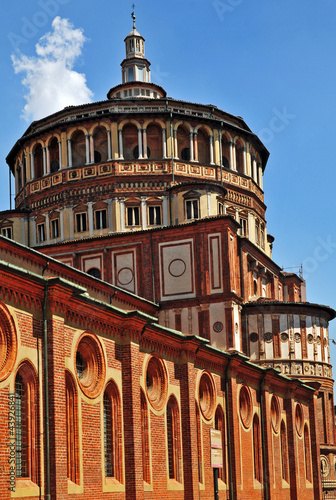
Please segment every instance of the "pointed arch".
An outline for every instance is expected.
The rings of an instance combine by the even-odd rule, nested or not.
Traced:
[[[143,479],[146,483],[150,483],[150,462],[149,439],[149,432],[148,411],[148,407],[147,403],[146,398],[142,389],[140,394],[141,400],[141,424],[142,446],[142,459],[143,475]]]
[[[20,364],[15,377],[15,428],[16,450],[16,478],[19,479],[31,480],[34,484],[39,484],[39,427],[38,414],[39,416],[38,379],[35,369],[29,361],[25,360]]]
[[[218,478],[225,483],[227,482],[226,473],[226,451],[225,453],[226,448],[225,443],[226,443],[225,432],[225,423],[224,412],[221,406],[219,405],[218,404],[215,414],[215,429],[219,430],[221,432],[222,444],[222,456],[223,466],[224,467],[220,468],[219,467]]]
[[[254,477],[257,481],[261,483],[262,479],[262,461],[261,448],[260,425],[259,418],[256,413],[253,418],[253,448],[254,470]]]
[[[66,371],[65,374],[66,409],[66,424],[67,446],[67,478],[74,483],[79,483],[79,446],[78,423],[78,399],[76,387],[74,379],[70,372]]]
[[[288,454],[287,435],[286,426],[283,420],[281,421],[280,430],[280,435],[281,455],[282,475],[282,479],[289,483],[289,479],[288,458]]]
[[[104,439],[104,453],[105,461],[104,465],[106,478],[112,478],[121,483],[122,481],[122,433],[121,410],[121,406],[119,392],[116,384],[111,380],[107,385],[104,393],[103,400]]]
[[[312,471],[311,454],[310,439],[309,432],[307,424],[305,424],[304,427],[304,446],[305,466],[305,472],[306,480],[311,483],[312,481]]]
[[[167,429],[167,441],[168,463],[168,477],[177,481],[177,482],[181,482],[182,478],[181,464],[182,454],[180,432],[180,417],[178,404],[175,397],[171,396],[167,403],[166,419]]]

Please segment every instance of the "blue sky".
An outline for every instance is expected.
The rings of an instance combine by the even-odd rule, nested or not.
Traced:
[[[146,40],[146,55],[152,64],[152,81],[163,86],[169,96],[179,99],[215,105],[235,115],[242,116],[250,127],[264,142],[270,153],[264,183],[268,230],[275,238],[273,258],[280,266],[296,272],[303,263],[303,272],[307,282],[307,300],[336,307],[336,237],[333,216],[336,212],[334,149],[334,129],[336,74],[336,0],[281,0],[168,0],[136,0],[137,28]],[[27,73],[15,73],[11,57],[13,53],[22,65],[24,55],[31,64],[37,64],[35,46],[45,34],[52,31],[51,24],[55,16],[69,20],[77,37],[76,53],[65,62],[66,70],[77,78],[73,93],[102,101],[111,87],[121,82],[120,63],[124,56],[124,39],[132,27],[131,2],[116,0],[28,0],[14,0],[7,3],[0,19],[0,54],[2,127],[0,137],[0,179],[2,190],[0,209],[9,209],[8,176],[5,158],[15,142],[29,125],[29,109],[44,116],[44,101],[26,109],[26,119],[22,117],[28,91],[21,81]],[[49,78],[45,86],[50,86],[49,99],[56,81],[58,89],[68,80],[65,71],[59,81]],[[336,320],[331,324],[330,336],[336,340]],[[331,345],[332,357],[336,369],[336,346]],[[30,83],[34,88],[34,79],[37,73],[31,73]],[[76,92],[77,84],[85,93]]]

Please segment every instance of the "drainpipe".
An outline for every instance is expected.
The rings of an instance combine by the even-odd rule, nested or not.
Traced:
[[[43,312],[43,343],[44,365],[44,409],[45,431],[45,455],[46,471],[45,500],[51,500],[50,489],[50,444],[49,421],[49,408],[48,385],[48,361],[47,357],[48,353],[47,344],[47,314],[48,292],[48,282],[46,279],[44,295]],[[48,260],[42,272],[42,276],[43,276],[49,264]]]
[[[9,166],[9,196],[10,206],[10,210],[12,210],[12,197],[11,193],[12,185],[11,174],[11,170]]]
[[[227,432],[228,454],[229,478],[229,496],[230,500],[234,500],[233,491],[232,467],[232,454],[231,441],[230,422],[229,399],[229,390],[228,371],[230,366],[231,360],[230,359],[225,370],[225,399],[226,403],[225,407],[226,411],[226,422]]]
[[[220,158],[220,172],[221,182],[221,186],[223,186],[223,169],[222,152],[222,138],[221,131],[222,133],[223,122],[221,122],[221,127],[219,131],[219,140]]]
[[[157,301],[156,300],[155,293],[155,271],[153,259],[153,245],[152,236],[152,232],[150,232],[150,239],[151,255],[151,259],[152,277],[152,284],[153,302]]]
[[[173,186],[175,184],[174,173],[174,145],[173,128],[172,113],[170,113],[170,124],[171,142],[171,151],[172,169],[172,182]]]
[[[261,419],[262,449],[263,467],[263,471],[264,493],[265,491],[264,499],[267,500],[269,499],[268,490],[268,485],[266,473],[267,472],[266,461],[266,457],[265,434],[265,425],[264,406],[263,408],[264,400],[264,393],[263,395],[264,387],[264,382],[266,374],[266,370],[265,372],[260,383],[260,415]]]

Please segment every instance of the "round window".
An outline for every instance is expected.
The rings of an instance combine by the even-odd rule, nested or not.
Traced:
[[[105,379],[105,365],[103,351],[100,343],[94,334],[84,333],[79,340],[76,351],[75,360],[76,374],[79,385],[86,396],[92,399],[97,397],[100,393],[103,387]]]
[[[302,436],[303,428],[303,414],[302,405],[299,403],[297,403],[295,411],[295,423],[297,432],[299,436]]]
[[[146,390],[148,399],[154,409],[159,410],[164,406],[167,394],[167,377],[165,367],[163,362],[160,358],[156,356],[152,356],[149,360],[147,365],[146,372]]]
[[[277,396],[273,395],[271,401],[271,421],[272,427],[275,433],[278,433],[280,424],[280,407],[279,402]]]
[[[203,372],[203,373],[200,379],[199,386],[199,402],[201,411],[205,419],[210,420],[213,415],[215,407],[215,387],[213,379],[211,375],[207,372]]]
[[[4,306],[0,305],[0,381],[4,380],[9,376],[14,365],[16,359],[17,349],[17,339],[15,327],[14,322],[8,310]]]
[[[250,426],[252,414],[252,401],[250,392],[247,386],[243,385],[240,390],[239,397],[239,405],[240,417],[243,424],[246,429]]]

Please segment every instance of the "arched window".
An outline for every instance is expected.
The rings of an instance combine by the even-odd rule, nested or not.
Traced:
[[[35,179],[41,178],[42,177],[44,173],[43,168],[43,151],[42,147],[40,143],[37,143],[33,151],[34,157],[34,163]]]
[[[198,455],[198,474],[199,482],[203,484],[203,466],[202,453],[201,424],[200,414],[197,402],[195,402],[196,422],[197,441]]]
[[[66,423],[67,445],[67,478],[75,483],[79,483],[79,467],[78,444],[78,410],[77,393],[74,381],[72,376],[69,372],[65,372],[65,379],[66,403]]]
[[[87,273],[88,274],[93,277],[101,279],[101,271],[97,268],[92,268],[88,270]]]
[[[222,137],[222,163],[223,167],[228,168],[230,168],[230,142],[228,138],[224,135]]]
[[[94,150],[94,163],[106,162],[108,158],[108,151],[107,132],[104,127],[96,127],[93,134]]]
[[[121,412],[119,392],[114,382],[110,381],[105,390],[103,399],[104,427],[104,445],[105,467],[105,477],[115,479],[120,482],[122,482],[122,442],[121,419]]]
[[[147,128],[147,143],[148,149],[147,154],[151,159],[162,159],[163,155],[162,136],[162,130],[160,126],[154,124],[150,124]],[[149,156],[148,152],[150,153]]]
[[[142,455],[143,475],[143,479],[145,482],[150,483],[150,465],[149,442],[149,436],[148,415],[148,411],[146,399],[144,394],[141,390],[141,422],[142,444]]]
[[[85,165],[86,161],[86,141],[85,136],[83,131],[79,130],[72,135],[71,141],[72,164],[72,166],[76,167]]]
[[[261,482],[262,476],[262,470],[261,449],[260,428],[259,417],[255,413],[253,420],[253,447],[254,469],[254,477],[257,481]]]
[[[286,427],[284,422],[282,419],[280,430],[280,435],[281,453],[282,475],[282,479],[283,479],[287,482],[289,482],[288,455],[287,438]]]
[[[50,168],[50,172],[53,173],[58,171],[60,166],[59,157],[59,148],[58,139],[55,137],[53,137],[50,142],[49,144],[49,148]]]
[[[307,424],[305,424],[304,429],[304,433],[305,463],[305,470],[306,480],[310,482],[312,482],[311,458],[310,440],[308,428]]]
[[[23,185],[22,180],[22,173],[20,163],[18,160],[16,167],[16,180],[17,192],[18,192],[22,189]]]
[[[128,124],[123,127],[122,133],[123,139],[123,154],[125,160],[130,160],[135,159],[134,152],[137,158],[139,154],[138,149],[135,152],[135,148],[138,148],[138,135],[138,130],[136,126],[132,124]]]
[[[177,154],[179,159],[186,161],[190,161],[190,142],[189,133],[184,127],[180,126],[179,126],[177,130],[177,146],[178,150]]]
[[[219,430],[221,432],[222,442],[222,453],[223,467],[219,469],[218,478],[224,482],[225,484],[226,482],[226,464],[225,443],[225,428],[224,413],[221,407],[219,406],[218,405],[216,410],[215,417],[215,429]]]
[[[20,367],[15,378],[15,427],[16,449],[16,479],[26,479],[30,480],[36,484],[38,483],[38,438],[39,434],[38,429],[38,410],[37,377],[35,371],[29,363],[24,362]]]
[[[198,154],[198,159],[199,163],[204,164],[209,164],[210,162],[210,147],[209,136],[206,132],[199,128],[197,136]]]
[[[177,482],[181,482],[181,452],[180,429],[180,421],[178,405],[176,400],[173,395],[168,399],[167,408],[167,447],[168,453],[169,475],[169,479],[173,479],[177,481]]]
[[[245,152],[244,148],[244,144],[242,140],[238,140],[236,143],[236,166],[238,173],[244,174],[244,156]]]

